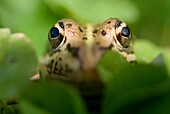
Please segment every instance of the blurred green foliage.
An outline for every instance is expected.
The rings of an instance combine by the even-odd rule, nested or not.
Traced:
[[[161,0],[163,1],[157,0],[154,1],[150,0],[146,1],[136,0],[100,0],[96,1],[86,0],[38,0],[25,0],[27,1],[19,0],[14,1],[10,0],[0,0],[0,23],[1,27],[10,27],[13,32],[23,32],[29,37],[30,37],[34,45],[39,56],[43,53],[45,45],[47,41],[47,36],[49,28],[59,20],[59,19],[67,17],[72,18],[78,21],[83,23],[88,22],[96,23],[101,22],[110,17],[117,17],[128,23],[137,39],[142,38],[147,39],[158,45],[163,46],[168,46],[169,42],[170,42],[169,38],[170,34],[168,31],[170,31],[170,20],[169,22],[170,15],[169,10],[170,12],[170,4],[168,0]]]
[[[28,81],[31,76],[35,71],[37,67],[37,57],[35,51],[32,44],[29,40],[24,34],[20,33],[11,34],[10,30],[8,29],[0,29],[0,53],[0,98],[5,99],[13,98],[15,96],[20,92],[20,90],[24,88],[28,82]]]
[[[59,83],[53,82],[49,83],[38,83],[33,86],[28,87],[30,88],[25,89],[22,95],[21,107],[22,110],[24,114],[34,114],[36,111],[36,114],[86,114],[85,106],[82,102],[82,100],[77,92],[72,88],[66,85],[63,85]],[[31,95],[30,93],[31,90]]]
[[[31,43],[25,35],[11,34],[10,29],[0,29],[0,92],[0,113],[5,114],[16,114],[20,113],[25,114],[47,114],[62,113],[84,114],[88,113],[84,102],[78,92],[72,88],[64,84],[50,82],[28,85],[28,79],[34,72],[37,67],[36,53],[39,58],[45,51],[46,45],[48,41],[47,36],[49,30],[59,19],[68,17],[83,23],[96,23],[101,22],[110,17],[117,17],[126,22],[130,27],[135,36],[134,50],[139,64],[131,66],[118,55],[116,53],[108,52],[102,59],[97,67],[102,79],[103,79],[106,84],[106,89],[102,104],[101,113],[106,114],[121,114],[125,113],[140,114],[152,114],[150,113],[165,114],[170,113],[170,79],[170,49],[169,45],[170,25],[170,1],[168,0],[143,1],[139,0],[100,0],[96,1],[88,0],[19,0],[0,0],[0,28],[10,28],[12,32],[23,32],[30,38]],[[18,104],[11,105],[5,100],[12,100],[18,101]]]

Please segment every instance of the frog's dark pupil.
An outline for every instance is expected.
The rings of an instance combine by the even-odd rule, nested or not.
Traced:
[[[59,32],[58,28],[54,27],[50,30],[50,34],[51,38],[53,38],[58,37],[60,33]]]
[[[121,35],[125,37],[129,37],[130,35],[130,29],[127,27],[123,27],[121,31]]]

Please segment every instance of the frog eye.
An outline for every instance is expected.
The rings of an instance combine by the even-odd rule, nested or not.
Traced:
[[[127,48],[130,46],[132,40],[131,35],[131,33],[129,27],[126,25],[127,24],[121,21],[117,21],[115,24],[116,35],[116,39],[118,42],[117,43],[120,47]]]
[[[63,30],[58,28],[55,26],[51,28],[49,32],[48,39],[49,39],[52,50],[56,50],[55,51],[59,49],[62,45],[64,43],[62,43],[64,38],[63,37]]]
[[[55,38],[59,36],[60,34],[58,28],[55,27],[51,28],[51,29],[49,34],[51,38]]]
[[[123,27],[121,31],[121,35],[125,37],[129,37],[130,35],[130,29],[127,27]]]

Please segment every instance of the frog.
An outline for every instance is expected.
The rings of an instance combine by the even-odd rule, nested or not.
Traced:
[[[135,54],[133,50],[133,36],[130,29],[126,23],[117,18],[110,18],[101,23],[93,24],[82,24],[68,18],[65,18],[60,20],[49,30],[48,37],[49,42],[50,46],[48,53],[41,60],[43,74],[46,79],[50,79],[64,82],[69,83],[77,87],[83,94],[90,95],[95,94],[99,94],[104,86],[103,82],[100,77],[96,67],[98,63],[107,50],[110,50],[120,54],[122,56],[130,63],[136,63],[136,59]]]

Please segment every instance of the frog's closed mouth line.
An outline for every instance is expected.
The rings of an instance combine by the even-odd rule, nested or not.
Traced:
[[[48,53],[41,59],[41,62],[43,69],[42,71],[46,78],[55,79],[73,83],[78,85],[81,90],[85,87],[92,87],[97,88],[103,86],[96,70],[96,66],[98,62],[102,57],[106,50],[111,50],[117,52],[124,57],[129,63],[137,61],[135,55],[133,51],[133,38],[130,31],[129,27],[125,23],[120,20],[116,18],[110,18],[105,21],[101,23],[97,24],[80,24],[70,19],[64,19],[60,20],[50,29],[48,37],[50,44],[50,49]],[[98,84],[102,84],[99,87]]]

